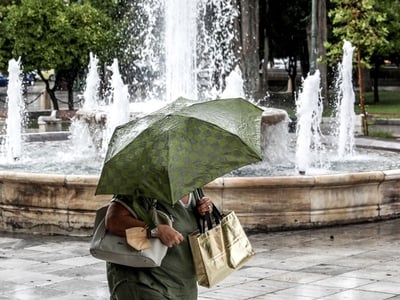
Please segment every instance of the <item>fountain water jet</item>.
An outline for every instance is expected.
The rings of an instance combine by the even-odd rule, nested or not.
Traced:
[[[346,155],[353,155],[355,146],[354,137],[355,116],[354,105],[355,96],[352,83],[352,61],[354,49],[350,42],[344,40],[343,51],[343,57],[342,62],[339,66],[339,75],[336,84],[336,88],[338,91],[337,97],[336,118],[338,126],[336,126],[337,130],[335,134],[337,137],[337,147],[338,155],[341,159]]]
[[[179,0],[168,1],[157,0],[139,1],[135,18],[139,25],[135,39],[137,47],[133,51],[138,60],[134,61],[134,72],[142,74],[146,85],[140,93],[143,101],[160,100],[170,102],[181,96],[203,101],[219,97],[224,89],[224,77],[228,76],[237,60],[234,52],[233,41],[235,37],[234,32],[234,21],[238,14],[237,9],[230,0],[195,0],[191,1]],[[133,83],[140,85],[139,80]]]
[[[25,106],[22,95],[22,75],[20,63],[20,58],[18,61],[14,59],[9,61],[8,71],[9,73],[9,81],[7,89],[7,98],[8,108],[6,124],[6,135],[4,145],[7,161],[10,162],[20,159],[22,152],[22,136],[25,120]]]
[[[130,95],[115,94],[123,85],[122,81],[118,83],[114,79],[119,76],[118,67],[113,67],[113,85],[118,84],[117,88],[113,87],[114,95],[113,104],[97,108],[95,117],[93,111],[88,111],[84,108],[76,113],[79,119],[85,119],[92,123],[93,116],[99,120],[99,127],[105,124],[106,128],[102,135],[102,151],[104,152],[113,131],[116,126],[127,121],[126,114],[130,111],[134,118],[149,113],[158,109],[181,96],[202,101],[224,96],[237,97],[244,97],[243,84],[240,69],[232,70],[233,66],[237,59],[234,54],[233,41],[234,37],[233,30],[234,19],[237,15],[237,10],[229,0],[208,1],[204,0],[189,1],[179,0],[170,1],[152,0],[137,3],[135,19],[139,24],[140,30],[134,34],[137,39],[135,45],[134,56],[139,58],[134,62],[133,72],[145,82],[145,90],[140,93],[141,97],[130,104],[129,110],[124,99]],[[226,83],[230,85],[225,88],[224,77],[233,78],[236,74],[235,85]],[[89,125],[91,136],[98,138],[99,129]],[[139,86],[144,84],[137,79],[132,86]],[[178,11],[180,18],[175,17]],[[94,86],[88,82],[87,86]],[[93,80],[88,76],[87,80]]]
[[[321,134],[319,126],[321,122],[322,114],[322,104],[319,91],[320,83],[320,74],[317,69],[313,75],[309,75],[303,82],[303,88],[296,102],[298,119],[296,132],[297,134],[296,159],[296,168],[300,174],[304,175],[310,166],[315,155],[319,156],[322,147],[321,140]]]
[[[98,61],[97,57],[90,53],[90,62],[88,67],[89,71],[86,80],[86,87],[83,95],[84,101],[82,108],[77,112],[76,117],[73,121],[70,128],[71,136],[74,140],[73,144],[82,143],[99,150],[99,154],[104,156],[107,148],[108,142],[116,126],[123,124],[130,120],[129,97],[128,86],[124,84],[119,69],[118,59],[114,59],[113,64],[108,68],[111,73],[110,86],[110,90],[108,95],[108,99],[101,99],[99,93],[100,80],[97,68]]]
[[[242,73],[238,65],[235,68],[226,79],[226,86],[221,96],[222,99],[233,98],[238,97],[245,98],[245,94],[243,88],[243,82]]]
[[[9,62],[9,84],[7,90],[7,97],[8,109],[6,123],[6,134],[2,139],[2,155],[0,158],[0,169],[9,171],[12,170],[16,171],[45,172],[59,173],[63,172],[81,174],[93,174],[98,172],[99,164],[92,161],[98,159],[98,154],[88,133],[87,123],[72,122],[70,134],[68,138],[67,132],[55,132],[25,133],[25,123],[27,115],[22,90],[22,73],[20,60],[11,59]],[[45,116],[39,116],[38,122]],[[85,161],[87,165],[83,164]]]
[[[400,170],[388,170],[357,173],[295,176],[221,177],[205,186],[205,190],[220,208],[225,211],[235,210],[245,227],[265,230],[287,228],[301,228],[387,218],[400,215]],[[108,201],[112,195],[94,196],[99,175],[34,174],[0,171],[1,190],[0,205],[0,229],[17,232],[40,232],[76,235],[90,235],[92,228],[96,209]],[[220,95],[224,85],[219,80],[231,71],[232,63],[223,64],[229,50],[210,57],[211,52],[222,49],[211,36],[198,52],[208,54],[197,60],[198,84],[197,94],[202,100],[212,98],[216,95]],[[165,81],[159,79],[165,75],[165,69],[159,63],[164,54],[160,55],[143,55],[142,66],[158,67],[158,75],[154,76],[156,89],[152,89],[147,95],[152,95],[161,90],[164,102],[168,101],[165,96]],[[150,11],[163,11],[169,2],[152,0],[139,2]],[[200,15],[208,10],[207,4],[217,11],[228,1],[199,1]],[[182,1],[176,12],[176,20],[184,13],[185,4],[191,5],[190,1]],[[154,46],[154,50],[160,50],[160,45],[147,43],[158,39],[145,40],[145,44]],[[218,64],[208,64],[208,57],[219,59]],[[225,13],[217,17],[230,19],[234,14]],[[155,24],[156,15],[149,14],[149,20]],[[158,60],[155,65],[144,63],[152,59]],[[223,66],[220,72],[216,72],[215,65]],[[207,86],[211,82],[217,82],[217,86]],[[219,26],[220,34],[224,33],[223,27]],[[202,29],[197,36],[202,36]],[[149,101],[155,99],[148,96]]]
[[[128,87],[123,82],[119,71],[119,67],[118,60],[114,58],[114,61],[111,67],[112,75],[111,81],[112,95],[112,103],[107,114],[106,121],[106,126],[105,131],[103,134],[102,147],[105,153],[106,148],[114,130],[117,126],[125,123],[129,121],[130,117],[129,108],[129,96]]]
[[[100,78],[98,72],[98,58],[90,52],[90,62],[88,68],[88,74],[86,80],[86,85],[85,90],[83,94],[84,101],[83,110],[93,110],[97,109],[98,105],[99,94]]]
[[[197,55],[195,55],[197,48],[197,5],[196,1],[185,1],[189,3],[183,5],[184,0],[178,1],[168,1],[164,3],[165,7],[165,16],[166,20],[165,27],[165,58],[166,74],[165,78],[166,82],[166,99],[173,100],[181,96],[191,99],[197,99],[197,75],[195,71],[197,64]],[[176,18],[176,12],[181,7],[185,7],[179,18]]]

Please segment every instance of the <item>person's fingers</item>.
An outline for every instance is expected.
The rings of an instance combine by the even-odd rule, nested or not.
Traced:
[[[172,247],[176,245],[178,245],[183,242],[183,239],[184,241],[183,235],[178,232],[177,233],[172,239],[171,239],[167,245],[167,246],[171,248]]]

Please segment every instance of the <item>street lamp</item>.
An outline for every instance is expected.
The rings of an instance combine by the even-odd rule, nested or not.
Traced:
[[[316,70],[316,66],[317,46],[317,0],[312,0],[312,6],[311,15],[312,13],[311,22],[311,51],[309,59],[310,59],[310,75],[314,74]]]

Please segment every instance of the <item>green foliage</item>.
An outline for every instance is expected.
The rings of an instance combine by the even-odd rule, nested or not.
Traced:
[[[54,27],[57,19],[62,12],[64,7],[64,2],[61,0],[51,0],[29,1],[24,0],[20,5],[14,5],[10,7],[8,14],[5,20],[6,26],[6,36],[12,43],[13,47],[6,60],[21,57],[24,65],[27,70],[32,70],[37,67],[43,69],[49,69],[54,68],[54,58],[58,48],[53,46],[57,32]]]
[[[400,116],[400,95],[398,91],[382,91],[378,94],[380,94],[380,103],[374,103],[373,96],[373,92],[365,93],[365,103],[368,113],[371,114],[386,115],[391,116],[395,115]],[[361,111],[359,106],[355,106],[356,113],[360,113]]]
[[[382,0],[376,2],[376,9],[381,12],[386,14],[386,19],[385,23],[388,30],[388,34],[387,39],[389,42],[383,47],[377,49],[375,55],[383,59],[388,59],[398,64],[400,63],[400,0]]]
[[[68,91],[68,108],[73,110],[73,100],[72,87],[76,78],[88,64],[90,52],[94,53],[104,62],[111,61],[111,55],[115,42],[115,27],[118,3],[112,0],[97,1],[49,0],[21,0],[7,6],[0,6],[0,29],[3,34],[0,40],[0,70],[5,68],[11,58],[20,58],[25,72],[35,70],[39,71],[52,69],[56,70],[56,82],[51,88],[48,79],[44,78],[46,89],[50,96],[54,109],[58,109],[58,102],[54,92],[61,82],[65,81]],[[98,7],[92,6],[90,2],[94,2]]]
[[[373,56],[377,50],[384,47],[388,44],[387,38],[388,32],[385,22],[387,17],[385,13],[379,11],[376,7],[375,0],[330,0],[335,5],[328,13],[333,25],[332,32],[333,36],[342,40],[349,40],[356,49],[358,84],[360,92],[359,97],[361,111],[365,116],[366,112],[363,90],[362,67],[370,68],[370,64]],[[337,55],[342,42],[334,44],[326,44],[328,50],[327,57],[338,59]],[[363,131],[368,135],[368,128],[366,123]]]
[[[333,7],[328,13],[332,23],[332,36],[337,39],[325,44],[328,49],[327,55],[334,63],[341,57],[342,51],[343,40],[347,40],[351,42],[361,54],[360,61],[363,65],[369,67],[370,63],[371,57],[377,49],[388,46],[388,42],[386,38],[388,34],[388,30],[386,26],[387,15],[377,9],[376,0],[331,0]]]
[[[369,135],[371,137],[387,139],[392,139],[396,137],[390,132],[382,131],[375,131],[372,129],[371,128]]]
[[[380,98],[382,101],[382,105],[376,105],[379,106],[386,106],[388,105],[399,106],[398,109],[400,113],[400,93],[397,91],[380,91]],[[373,92],[367,92],[369,93],[365,93],[366,104],[367,103],[374,103],[373,100]]]
[[[8,59],[6,59],[8,55],[8,53],[10,53],[12,49],[12,45],[11,43],[5,34],[0,34],[0,71],[1,71],[5,72],[7,69],[7,65]],[[1,33],[5,33],[7,29],[4,21],[8,13],[8,7],[6,6],[0,6],[0,31]]]
[[[108,53],[114,43],[114,34],[112,30],[113,26],[110,18],[107,17],[104,12],[97,9],[87,4],[75,4],[68,7],[64,16],[57,21],[57,30],[64,33],[60,37],[60,45],[64,48],[63,58],[58,65],[65,70],[74,65],[85,66],[88,62],[88,53],[92,52],[104,60],[108,60]]]
[[[7,10],[7,15],[2,21],[0,27],[5,28],[3,40],[0,40],[0,48],[4,50],[7,40],[10,46],[9,54],[2,51],[1,69],[9,59],[21,57],[22,62],[25,70],[45,69],[61,69],[80,68],[87,64],[89,51],[99,55],[106,54],[109,47],[113,44],[113,22],[104,12],[95,8],[89,4],[69,3],[63,0],[22,0],[20,5],[11,5]]]

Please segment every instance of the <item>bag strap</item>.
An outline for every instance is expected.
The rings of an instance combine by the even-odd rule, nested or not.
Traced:
[[[198,228],[200,233],[205,233],[207,227],[208,229],[209,230],[218,225],[221,221],[223,217],[223,216],[214,203],[213,205],[212,211],[211,213],[207,213],[203,216],[200,215],[196,209],[195,211],[195,215]],[[202,198],[203,196],[204,198],[204,193],[200,187],[193,192],[193,194],[196,202]],[[215,222],[215,226],[213,224],[212,216]],[[206,225],[207,222],[207,226]]]
[[[132,210],[132,208],[127,204],[123,201],[119,199],[114,197],[115,198],[112,198],[111,202],[115,202],[120,204],[125,207],[124,208],[128,210],[134,218],[138,219],[138,217],[134,210]]]
[[[137,199],[134,198],[132,201],[133,203],[134,210],[127,204],[123,201],[115,197],[110,201],[112,202],[116,202],[120,204],[130,212],[132,216],[136,219],[142,219],[149,228],[154,228],[155,226],[154,222],[151,217],[143,207],[139,205]]]
[[[206,228],[205,224],[207,221],[207,226],[208,228],[212,228],[212,221],[209,215],[209,214],[202,216],[199,214],[197,208],[195,211],[195,215],[198,228],[200,233],[204,233]],[[193,195],[196,203],[196,208],[197,206],[197,201],[204,197],[204,194],[201,188],[198,188],[193,191]]]
[[[216,224],[219,224],[223,217],[223,215],[218,209],[213,202],[213,208],[212,213],[216,222]],[[196,189],[200,199],[205,196],[203,190],[201,188],[197,188],[199,189]],[[209,216],[209,213],[208,214]]]
[[[156,225],[153,219],[143,207],[139,205],[137,199],[133,199],[133,206],[135,210],[143,221],[144,221],[148,228],[152,229],[156,227]],[[151,209],[155,209],[157,201],[158,200],[154,200],[152,204],[152,205]]]

